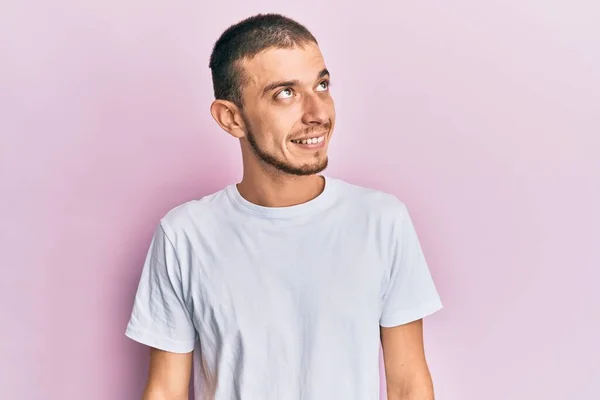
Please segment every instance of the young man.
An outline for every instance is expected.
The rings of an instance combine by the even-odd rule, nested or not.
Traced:
[[[330,76],[315,38],[301,24],[276,14],[254,16],[227,29],[216,43],[210,61],[216,99],[209,110],[220,127],[240,141],[243,160],[243,179],[214,194],[177,206],[161,219],[149,248],[126,336],[151,348],[150,367],[144,400],[186,400],[193,366],[196,399],[225,400],[374,400],[379,398],[379,348],[383,345],[389,400],[433,400],[433,387],[423,348],[422,318],[442,307],[406,207],[394,196],[321,175],[328,163],[327,150],[335,123],[334,103],[329,90]]]

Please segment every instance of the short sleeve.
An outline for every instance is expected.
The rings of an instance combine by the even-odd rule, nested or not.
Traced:
[[[182,273],[175,250],[160,223],[155,232],[146,256],[134,301],[133,309],[126,330],[126,336],[135,341],[162,350],[177,353],[187,353],[193,351],[195,343],[196,332],[192,320],[190,309],[183,294]]]
[[[384,327],[392,327],[408,323],[422,318],[440,310],[443,306],[435,285],[410,216],[405,205],[401,203],[401,209],[394,222],[394,226],[391,230],[391,262],[388,279],[388,283],[383,298],[382,314],[380,320],[380,325]]]

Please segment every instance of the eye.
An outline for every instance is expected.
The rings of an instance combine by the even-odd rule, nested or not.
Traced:
[[[278,93],[275,97],[275,98],[280,99],[285,99],[290,98],[293,96],[293,92],[292,89],[286,88],[288,89],[284,89]]]
[[[320,91],[326,91],[329,89],[330,83],[330,82],[326,80],[321,82],[320,82],[318,86],[317,85],[317,90]]]

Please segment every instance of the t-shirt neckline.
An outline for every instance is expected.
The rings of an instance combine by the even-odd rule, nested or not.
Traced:
[[[236,184],[231,184],[227,187],[226,191],[229,197],[234,203],[245,211],[268,219],[288,219],[302,216],[324,209],[327,205],[331,203],[334,197],[334,192],[335,180],[325,175],[319,175],[325,180],[324,188],[320,194],[307,202],[291,206],[281,207],[268,207],[259,205],[246,200],[240,193]]]

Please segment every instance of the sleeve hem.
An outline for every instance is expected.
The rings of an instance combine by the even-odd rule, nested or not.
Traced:
[[[428,316],[442,309],[444,305],[439,301],[437,302],[429,303],[425,304],[418,308],[414,309],[397,311],[390,314],[385,315],[380,318],[380,326],[385,328],[389,327],[393,327],[406,324]]]
[[[125,334],[128,338],[141,344],[161,350],[181,354],[193,352],[195,345],[195,341],[179,341],[168,338],[160,337],[144,329],[140,329],[128,324]]]

